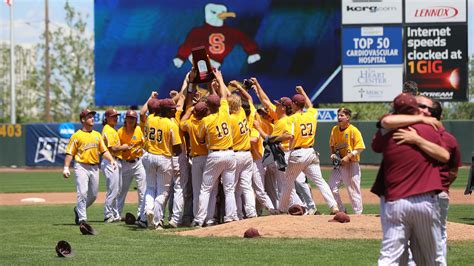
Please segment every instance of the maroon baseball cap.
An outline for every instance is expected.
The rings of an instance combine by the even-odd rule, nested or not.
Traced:
[[[109,108],[111,109],[107,109],[105,112],[105,117],[110,117],[119,115],[117,111],[113,108]]]
[[[208,109],[207,104],[204,102],[198,102],[194,107],[194,111],[195,115],[199,118],[205,117],[207,113]]]
[[[295,94],[292,98],[293,103],[294,103],[299,106],[302,107],[304,107],[306,103],[306,98],[301,94]]]
[[[153,99],[149,100],[147,104],[148,106],[149,113],[158,113],[160,109],[161,100],[160,100],[156,98],[151,98]]]
[[[127,110],[125,117],[130,117],[137,118],[138,116],[136,111],[132,110]]]
[[[414,114],[418,112],[418,105],[416,101],[416,97],[411,94],[407,93],[401,93],[393,100],[393,104],[394,112],[397,114]]]
[[[178,106],[173,100],[169,98],[165,98],[160,101],[160,106],[161,108],[172,109],[176,109]]]
[[[207,97],[207,106],[210,107],[218,107],[220,106],[220,102],[221,100],[220,96],[219,96],[215,94],[212,94]]]
[[[89,114],[94,114],[95,116],[96,112],[94,111],[92,111],[88,109],[85,109],[81,111],[80,115],[80,119],[84,118]]]
[[[276,104],[280,104],[286,107],[290,107],[292,102],[292,100],[288,97],[283,97],[278,100],[274,100],[274,101]]]

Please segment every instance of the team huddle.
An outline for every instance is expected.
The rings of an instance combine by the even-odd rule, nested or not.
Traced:
[[[242,83],[232,81],[226,85],[220,71],[214,70],[215,77],[206,90],[197,89],[197,85],[190,82],[194,79],[195,71],[191,71],[185,76],[180,92],[172,91],[169,98],[159,99],[157,93],[153,92],[138,114],[132,110],[127,111],[124,126],[116,131],[118,112],[114,109],[107,109],[101,134],[92,130],[95,112],[87,109],[81,112],[80,117],[83,127],[72,136],[66,150],[67,154],[63,174],[66,179],[70,174],[69,167],[73,157],[79,204],[74,208],[76,225],[87,221],[86,208],[95,201],[98,189],[99,166],[106,178],[107,193],[104,208],[104,219],[106,223],[120,221],[127,193],[132,180],[136,179],[139,199],[136,224],[141,227],[153,229],[174,228],[181,226],[208,226],[256,217],[265,213],[272,215],[291,213],[291,209],[296,206],[308,215],[321,214],[316,208],[307,179],[311,178],[320,191],[331,213],[346,211],[339,195],[339,188],[343,183],[347,186],[354,213],[362,214],[362,202],[360,188],[360,154],[365,148],[360,131],[350,123],[351,111],[345,107],[338,110],[338,125],[333,128],[330,139],[331,159],[338,160],[328,184],[322,176],[319,163],[319,155],[314,149],[317,124],[317,111],[301,86],[297,86],[294,96],[271,101],[256,78],[252,78]],[[256,109],[249,91],[254,91],[263,107]],[[164,220],[167,204],[169,211],[167,225]],[[102,153],[103,161],[98,160]]]

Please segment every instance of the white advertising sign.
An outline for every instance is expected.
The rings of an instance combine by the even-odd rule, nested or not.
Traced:
[[[353,67],[343,66],[343,102],[388,102],[393,100],[396,96],[402,92],[403,78],[403,65],[396,66],[360,67]]]
[[[405,17],[406,23],[436,23],[459,22],[466,22],[467,6],[467,0],[429,0],[431,1],[423,0],[405,0]]]
[[[402,0],[376,0],[378,1],[370,0],[342,0],[342,24],[373,24],[396,23],[402,23]]]

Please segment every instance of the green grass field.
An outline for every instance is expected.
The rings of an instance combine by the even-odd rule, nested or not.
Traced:
[[[73,205],[2,206],[0,206],[0,225],[2,229],[0,245],[0,265],[36,264],[47,265],[64,263],[77,264],[183,264],[187,265],[194,264],[301,264],[338,265],[344,264],[357,265],[375,265],[379,252],[380,240],[289,239],[273,239],[213,238],[203,238],[176,236],[154,231],[142,230],[122,223],[110,224],[103,224],[103,202],[96,202],[88,211],[89,221],[100,234],[96,236],[83,236],[73,222],[74,216],[72,211]],[[63,180],[60,173],[31,173],[0,173],[0,192],[50,192],[75,191],[74,179]],[[469,265],[474,257],[473,241],[448,241],[448,264]],[[474,205],[450,205],[449,221],[474,225]],[[58,240],[66,240],[71,244],[76,253],[74,258],[63,259],[56,256],[54,248]],[[363,170],[363,187],[370,187],[376,174],[376,170]],[[454,187],[464,188],[466,181],[467,169],[462,169]],[[364,205],[364,213],[375,214],[379,212],[379,205]],[[135,204],[126,206],[126,211],[135,212]],[[318,205],[318,209],[327,213],[327,206]],[[324,171],[323,176],[328,177],[330,171]],[[102,191],[105,182],[101,182]]]
[[[0,193],[38,192],[76,192],[75,179],[73,176],[66,180],[62,176],[62,172],[40,172],[6,173],[2,172],[0,175]],[[374,181],[377,173],[377,169],[362,169],[361,188],[370,188]],[[457,180],[453,183],[452,188],[465,188],[467,181],[467,176],[469,173],[469,169],[463,167],[459,172]],[[101,173],[99,184],[99,191],[105,192],[105,180],[103,175]],[[322,171],[323,177],[328,180],[332,171],[324,169]],[[134,189],[132,185],[130,189]]]

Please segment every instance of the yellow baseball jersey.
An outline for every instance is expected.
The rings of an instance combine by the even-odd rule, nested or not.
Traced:
[[[292,132],[291,132],[294,137],[291,143],[291,149],[298,148],[308,148],[313,147],[315,139],[317,124],[317,115],[318,117],[317,109],[313,108],[309,108],[304,112],[297,112],[291,116],[292,122]]]
[[[200,128],[198,136],[199,140],[205,139],[209,151],[210,150],[225,150],[231,148],[233,144],[232,134],[230,124],[230,118],[228,100],[221,100],[221,105],[218,112],[207,116],[203,119]]]
[[[186,132],[188,132],[191,149],[190,155],[193,157],[197,156],[206,155],[208,154],[208,150],[206,144],[199,141],[198,137],[197,137],[201,121],[201,120],[196,119],[194,115],[190,115],[192,116],[187,120],[183,121],[181,121],[180,125],[180,129]]]
[[[255,113],[255,108],[251,104],[251,112],[248,118],[245,113],[245,112],[241,107],[239,112],[234,114],[230,114],[230,121],[232,132],[232,137],[234,145],[233,146],[234,151],[250,151],[250,130],[253,124]]]
[[[104,142],[100,133],[96,131],[86,132],[81,129],[77,131],[72,135],[66,148],[66,154],[73,156],[75,161],[80,163],[91,164],[99,164],[99,155],[107,151],[107,148]]]
[[[252,128],[250,133],[250,137],[253,138],[258,138],[257,142],[255,143],[251,143],[251,150],[252,156],[254,160],[261,159],[263,155],[263,140],[260,135],[258,131],[254,128]]]
[[[186,150],[186,139],[184,135],[184,132],[180,129],[181,115],[183,111],[184,110],[177,110],[173,119],[170,119],[177,125],[179,129],[179,136],[182,143],[181,142],[183,152],[187,151]]]
[[[170,119],[156,116],[152,118],[148,118],[145,128],[145,140],[147,143],[148,152],[158,155],[162,155],[172,157],[172,149],[174,145],[181,145],[181,140],[179,136],[179,129],[177,124]]]
[[[274,125],[273,123],[268,120],[264,119],[257,113],[256,115],[256,119],[260,121],[261,127],[264,132],[268,135],[271,135],[273,131]]]
[[[275,123],[271,136],[279,136],[285,133],[285,132],[291,134],[292,132],[292,120],[290,116],[285,116],[283,117],[277,121]],[[286,151],[289,150],[289,140],[281,142],[282,149]]]
[[[268,114],[274,121],[275,124],[277,120],[278,122],[278,116],[276,112],[276,106],[274,104],[270,103],[270,107],[268,111]]]
[[[107,124],[103,127],[102,134],[102,136],[107,148],[109,148],[113,146],[120,145],[120,139],[116,130]],[[116,157],[122,160],[122,151],[117,151],[113,152],[110,148],[109,150],[113,157]]]
[[[329,142],[331,147],[334,147],[334,150],[339,150],[341,158],[345,156],[349,153],[356,149],[365,149],[365,145],[361,134],[359,130],[354,126],[350,124],[346,129],[341,131],[338,126],[334,126],[332,129]],[[357,156],[353,156],[350,161],[360,161],[360,154],[357,154]]]
[[[120,128],[118,132],[119,137],[122,144],[127,144],[132,147],[131,149],[124,151],[122,151],[122,158],[125,160],[133,160],[137,158],[139,158],[143,155],[144,137],[141,128],[137,126],[132,134],[127,134],[127,133],[124,127]]]

